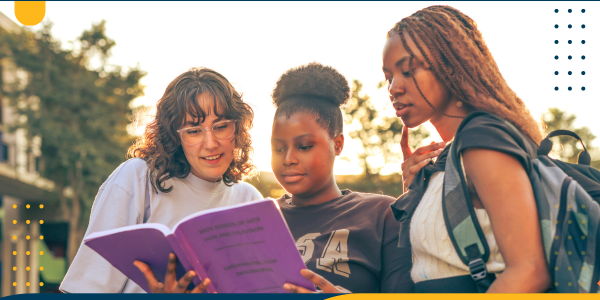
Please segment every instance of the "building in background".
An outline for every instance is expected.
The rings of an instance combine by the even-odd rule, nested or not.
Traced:
[[[52,212],[57,200],[53,182],[38,175],[38,161],[41,139],[28,140],[25,130],[21,129],[11,132],[8,128],[17,121],[19,117],[9,105],[8,100],[0,93],[0,184],[1,254],[0,258],[1,270],[0,276],[1,282],[0,288],[2,296],[25,293],[36,293],[47,290],[61,281],[66,269],[65,259],[56,256],[46,244],[49,244],[56,249],[65,248],[67,243],[60,245],[61,235],[67,235],[63,223],[51,217],[58,214]],[[8,58],[0,59],[0,84],[5,86],[18,80],[27,80],[27,74],[21,70]],[[0,12],[0,32],[19,32],[22,28]]]

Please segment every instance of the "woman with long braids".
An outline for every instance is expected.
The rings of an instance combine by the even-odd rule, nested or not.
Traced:
[[[523,102],[508,85],[502,76],[474,21],[458,10],[448,6],[431,6],[402,19],[389,31],[383,51],[383,72],[388,83],[389,95],[396,113],[406,127],[413,128],[430,120],[445,143],[452,143],[460,126],[461,130],[456,137],[458,150],[461,155],[469,191],[477,218],[489,247],[490,254],[486,264],[491,283],[487,292],[541,292],[550,288],[550,277],[543,248],[540,225],[533,190],[528,176],[527,163],[529,158],[522,147],[537,147],[542,138],[540,127],[528,111]],[[461,261],[447,230],[442,209],[442,198],[445,164],[449,147],[435,151],[437,145],[425,147],[412,153],[408,147],[407,135],[404,133],[402,142],[405,159],[402,168],[406,192],[391,206],[400,225],[400,245],[411,245],[413,264],[411,275],[418,292],[478,292],[477,286],[471,277],[468,266]],[[528,137],[524,139],[514,138],[509,127],[515,127]],[[488,113],[466,118],[469,114],[482,111]],[[439,156],[434,164],[430,163],[431,156]],[[501,122],[490,113],[510,123]]]

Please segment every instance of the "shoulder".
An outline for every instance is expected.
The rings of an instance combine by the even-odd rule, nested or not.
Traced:
[[[232,188],[234,193],[244,196],[247,196],[251,198],[246,200],[254,200],[263,199],[263,197],[259,191],[252,185],[246,182],[241,182],[233,184]]]
[[[113,184],[118,186],[124,188],[129,191],[131,186],[135,186],[141,181],[145,181],[147,177],[149,169],[147,163],[143,159],[139,158],[133,158],[124,162],[115,169],[105,182],[101,188],[101,189]]]
[[[346,202],[354,205],[363,207],[369,211],[378,210],[385,212],[396,199],[390,196],[379,194],[371,193],[355,192],[348,190],[344,190],[345,194],[344,199],[345,197]]]
[[[455,138],[456,146],[460,152],[469,148],[482,148],[506,153],[517,157],[521,160],[526,160],[529,155],[535,152],[537,145],[529,139],[518,129],[514,125],[507,121],[490,113],[482,112],[475,112],[466,117],[461,124]]]
[[[115,170],[111,176],[120,177],[139,178],[140,175],[146,175],[149,169],[147,163],[143,159],[139,158],[133,158],[124,162]]]
[[[486,112],[478,111],[470,114],[463,120],[460,126],[459,132],[469,130],[488,131],[492,130],[511,131],[518,131],[514,125],[503,119],[493,114]]]

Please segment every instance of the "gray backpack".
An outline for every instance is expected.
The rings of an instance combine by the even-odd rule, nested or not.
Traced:
[[[529,174],[537,205],[546,257],[552,279],[552,292],[569,293],[597,293],[599,288],[600,260],[600,189],[600,171],[590,167],[590,157],[585,147],[579,158],[579,164],[570,164],[547,157],[553,145],[549,138],[558,135],[570,135],[581,141],[577,135],[569,131],[561,130],[549,134],[541,143],[540,148],[528,146],[523,148],[530,158]],[[442,204],[445,222],[449,235],[460,258],[468,266],[480,292],[487,290],[494,277],[488,275],[486,265],[490,252],[484,235],[478,222],[467,186],[457,145],[460,141],[455,140],[450,147],[445,167]],[[530,141],[522,132],[506,121],[487,113],[480,112],[471,114],[461,123],[456,136],[470,119],[484,114],[507,123],[512,130],[511,136],[519,136],[524,140]]]

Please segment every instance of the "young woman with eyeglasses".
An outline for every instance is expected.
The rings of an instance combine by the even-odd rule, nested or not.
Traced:
[[[146,222],[161,223],[171,227],[184,217],[197,211],[236,204],[262,198],[261,194],[251,185],[240,181],[256,172],[250,158],[252,150],[249,132],[253,121],[253,111],[223,75],[206,68],[193,68],[179,76],[169,84],[163,96],[157,103],[157,111],[154,120],[147,125],[145,132],[128,151],[129,160],[119,166],[102,185],[94,202],[86,235],[95,232]],[[82,244],[60,288],[64,292],[76,293],[119,292],[133,293],[144,291],[91,249]],[[177,281],[164,283],[167,290],[176,287]]]

